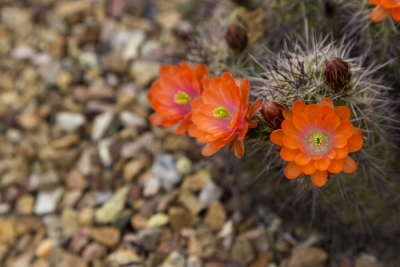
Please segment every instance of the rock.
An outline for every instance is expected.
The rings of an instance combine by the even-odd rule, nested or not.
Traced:
[[[244,265],[248,265],[250,262],[254,260],[255,256],[255,254],[249,241],[245,239],[237,239],[231,251],[231,256],[233,260],[238,262]]]
[[[120,238],[120,232],[117,228],[113,227],[107,227],[109,226],[105,227],[101,227],[95,228],[90,231],[90,235],[93,239],[101,244],[105,245],[105,246],[110,248],[114,248],[119,244]]]
[[[152,228],[160,227],[167,224],[169,222],[169,218],[168,215],[162,213],[158,213],[154,215],[150,217],[150,218],[148,221],[147,227]]]
[[[77,130],[81,127],[86,123],[86,119],[84,115],[79,113],[64,111],[66,112],[60,112],[56,114],[55,119],[58,126],[63,130],[67,132],[73,132]]]
[[[155,251],[157,245],[159,240],[160,234],[160,228],[147,228],[143,229],[138,232],[138,237],[140,240],[145,250],[150,251]]]
[[[248,240],[252,243],[252,246],[256,252],[263,253],[265,253],[269,251],[269,244],[267,232],[268,231],[263,228],[255,228],[253,229],[241,234],[238,238],[244,238]]]
[[[113,161],[109,148],[111,144],[111,138],[107,138],[99,141],[97,146],[98,154],[102,163],[104,167],[109,168],[110,168],[113,162]]]
[[[91,6],[91,5],[90,1],[84,0],[75,0],[73,1],[61,2],[57,4],[55,11],[55,14],[60,18],[64,19],[90,10]]]
[[[40,258],[48,258],[51,253],[55,247],[55,241],[52,239],[48,238],[41,241],[38,245],[35,251],[35,255]]]
[[[8,218],[2,221],[0,221],[0,243],[2,243],[6,245],[12,245],[16,242],[16,238],[17,234],[14,220]]]
[[[77,232],[79,228],[78,219],[78,215],[76,211],[75,210],[66,208],[67,209],[63,209],[61,217],[62,222],[63,226],[63,237],[68,238],[72,237]]]
[[[10,212],[11,208],[10,204],[6,203],[0,203],[0,215],[2,215],[6,214]]]
[[[152,179],[147,180],[143,190],[143,195],[146,197],[148,197],[156,195],[159,191],[161,187],[161,183],[159,179],[154,178],[150,178]]]
[[[129,31],[129,36],[127,39],[125,47],[123,51],[123,56],[125,60],[130,60],[135,59],[138,55],[140,46],[143,42],[145,39],[145,33],[144,31],[140,29],[136,29],[136,30]]]
[[[155,61],[141,61],[138,60],[134,61],[131,67],[131,76],[136,79],[137,84],[143,87],[147,85],[153,80],[158,77],[161,65],[159,62]]]
[[[49,191],[39,191],[36,202],[34,208],[34,213],[37,215],[42,215],[55,212],[56,209],[59,201],[64,191],[60,188],[56,188],[56,189]]]
[[[187,191],[182,191],[179,195],[179,202],[188,209],[191,213],[195,215],[205,208],[205,206],[196,196],[191,193]]]
[[[202,267],[203,265],[202,261],[198,258],[200,257],[195,256],[191,255],[193,256],[189,256],[187,260],[186,266],[189,267]]]
[[[292,251],[292,252],[291,256],[289,260],[288,267],[313,267],[317,266],[322,265],[327,261],[328,256],[327,252],[326,252],[320,248],[313,247],[309,247],[295,246]]]
[[[172,191],[167,193],[163,195],[162,196],[158,204],[157,211],[160,212],[165,212],[169,206],[171,202],[175,200],[179,194],[179,190],[174,190]]]
[[[74,190],[69,190],[66,192],[65,193],[62,200],[62,204],[63,208],[73,208],[81,198],[83,194],[83,191],[80,189],[72,189]]]
[[[207,170],[202,170],[192,175],[185,177],[185,178],[181,187],[183,189],[189,190],[193,192],[195,192],[200,191],[211,178],[211,173]]]
[[[224,208],[222,204],[218,201],[214,201],[210,206],[207,211],[204,221],[204,223],[210,227],[213,231],[217,231],[220,230],[226,219],[226,213]]]
[[[131,225],[134,229],[139,230],[144,228],[147,227],[148,223],[148,219],[139,214],[136,214],[132,216],[131,221]]]
[[[89,226],[93,225],[94,219],[94,211],[93,209],[89,207],[85,207],[79,212],[78,219],[79,224],[83,226]]]
[[[143,128],[147,126],[147,120],[139,116],[132,112],[128,111],[123,111],[119,114],[119,118],[122,124],[127,128],[131,128],[138,129]]]
[[[47,260],[43,259],[40,259],[40,258],[36,260],[32,263],[31,267],[50,267],[50,265]]]
[[[134,264],[138,264],[142,262],[143,260],[134,250],[130,249],[118,249],[118,250],[112,253],[108,256],[106,261],[112,266],[117,264],[117,265],[121,266],[122,265]]]
[[[39,124],[39,118],[33,114],[25,113],[19,116],[19,122],[22,127],[26,130],[33,130],[37,128]]]
[[[44,190],[48,189],[52,189],[60,183],[60,179],[59,174],[55,169],[50,169],[52,170],[47,171],[40,176],[39,177],[38,185],[37,185],[39,189],[43,189]]]
[[[163,255],[155,253],[150,253],[145,263],[145,267],[157,267],[161,264],[164,259]]]
[[[184,176],[190,174],[192,171],[192,163],[190,159],[184,156],[182,157],[181,157],[176,161],[175,166],[176,169],[181,176]]]
[[[103,137],[110,126],[114,117],[114,116],[113,112],[109,111],[96,116],[93,123],[93,126],[91,134],[91,139],[94,141],[98,141]]]
[[[234,230],[233,221],[231,220],[229,220],[225,222],[221,230],[218,234],[218,238],[221,238],[222,240],[222,244],[225,250],[229,250],[231,247],[233,239],[233,228]]]
[[[76,133],[72,133],[58,139],[52,141],[51,144],[50,144],[53,149],[61,149],[70,147],[79,143],[80,141],[80,135]]]
[[[95,221],[100,224],[104,224],[113,222],[119,216],[123,209],[124,208],[127,197],[129,191],[129,187],[128,186],[124,186],[117,191],[111,199],[104,203],[104,205],[100,208],[95,211]]]
[[[24,253],[15,258],[15,260],[13,264],[13,267],[25,267],[29,265],[33,257],[33,253],[32,251],[28,251]]]
[[[124,177],[127,182],[131,182],[142,170],[145,167],[146,163],[143,159],[139,158],[140,159],[134,159],[125,164],[123,172],[124,172]]]
[[[175,185],[181,181],[181,177],[179,173],[177,171],[174,164],[172,156],[169,154],[163,154],[157,156],[154,161],[152,169],[154,177],[160,180],[162,185],[165,190],[171,190],[173,187]]]
[[[380,264],[377,260],[375,256],[369,254],[363,253],[362,253],[356,258],[355,263],[355,267],[381,267],[384,266]]]
[[[11,57],[12,57],[19,60],[26,60],[30,59],[35,56],[36,52],[35,49],[30,46],[24,45],[25,44],[21,44],[14,47],[14,48],[11,52]]]
[[[100,259],[103,259],[107,254],[107,248],[95,242],[93,242],[88,245],[87,245],[83,251],[82,255],[83,259],[87,260],[88,261],[92,261]]]
[[[33,207],[35,202],[35,198],[34,196],[29,194],[24,194],[26,195],[23,195],[17,200],[16,207],[15,206],[16,212],[20,215],[31,215],[33,211]]]
[[[104,67],[106,69],[116,73],[124,73],[126,70],[128,66],[128,62],[127,61],[123,56],[122,52],[119,50],[114,50],[102,56],[101,59],[102,64]]]
[[[177,251],[173,251],[167,256],[160,266],[161,267],[185,267],[185,257],[178,252]]]
[[[171,207],[169,210],[169,216],[171,227],[175,230],[180,230],[186,227],[191,227],[198,223],[199,222],[199,218],[195,215],[182,208],[176,207]]]
[[[70,242],[68,247],[69,251],[79,254],[82,249],[89,243],[89,238],[88,234],[81,230],[78,230],[73,236]],[[65,224],[64,227],[65,229]]]
[[[69,172],[67,177],[66,180],[67,187],[69,188],[76,189],[74,188],[83,189],[87,188],[88,184],[87,180],[86,179],[79,170],[75,169]]]
[[[81,258],[70,253],[65,251],[62,251],[61,259],[58,264],[59,264],[60,267],[71,267],[69,266],[78,267],[87,267],[89,266],[85,259],[81,259]]]
[[[205,184],[201,191],[200,190],[199,199],[200,201],[206,205],[204,206],[209,206],[213,201],[218,200],[220,199],[223,193],[222,189],[211,180],[208,180]]]
[[[255,260],[248,266],[251,267],[261,267],[268,266],[268,264],[270,257],[268,253],[266,252],[257,254]]]
[[[171,10],[165,11],[158,13],[156,17],[156,21],[159,25],[165,29],[171,30],[172,29],[181,21],[181,13],[180,13],[176,10]]]

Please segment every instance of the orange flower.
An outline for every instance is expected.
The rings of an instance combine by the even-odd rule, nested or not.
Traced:
[[[203,156],[209,156],[215,153],[230,142],[230,150],[234,146],[235,155],[239,158],[243,156],[244,152],[243,140],[247,133],[249,128],[253,128],[257,126],[257,122],[251,119],[261,108],[263,103],[262,99],[257,99],[250,107],[249,102],[250,85],[247,79],[243,78],[240,85],[236,84],[234,79],[230,73],[224,72],[221,76],[210,79],[205,85],[203,94],[192,102],[192,107],[193,113],[192,117],[193,123],[189,128],[189,135],[196,138],[201,142],[207,142],[206,146],[202,149]]]
[[[390,14],[391,14],[392,18],[397,21],[400,21],[400,1],[398,0],[369,0],[371,4],[377,5],[370,15],[370,20],[373,22],[379,22],[383,20]]]
[[[307,106],[305,103],[299,100],[294,103],[291,110],[287,109],[282,110],[285,119],[282,123],[282,128],[273,132],[270,137],[272,142],[282,147],[280,154],[283,160],[288,162],[284,172],[285,176],[289,179],[297,178],[303,174],[311,175],[311,180],[316,186],[320,187],[325,184],[330,174],[338,173],[342,171],[346,173],[354,173],[357,169],[357,163],[347,154],[360,150],[363,145],[362,138],[364,134],[361,129],[356,129],[349,120],[350,118],[350,110],[344,106],[339,106],[334,108],[331,98],[324,98],[317,104],[311,104]]]
[[[181,134],[186,132],[188,128],[192,123],[191,118],[192,111],[191,106],[192,100],[199,96],[200,96],[203,90],[202,82],[208,78],[208,71],[205,65],[201,64],[194,65],[190,67],[184,62],[182,62],[180,67],[171,65],[163,65],[160,70],[160,78],[153,83],[147,96],[152,108],[157,112],[149,116],[150,123],[154,125],[161,125],[164,127],[170,127],[180,123],[178,128],[175,131],[176,134]]]

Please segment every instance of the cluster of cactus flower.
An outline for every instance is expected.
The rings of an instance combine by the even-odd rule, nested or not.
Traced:
[[[152,85],[147,98],[155,112],[148,118],[152,124],[167,127],[176,126],[175,134],[188,134],[192,137],[196,138],[199,142],[206,143],[202,150],[203,156],[211,156],[228,144],[229,149],[234,148],[235,155],[239,158],[244,155],[244,146],[243,141],[250,138],[249,129],[259,128],[259,133],[269,138],[271,142],[277,145],[281,158],[288,163],[283,174],[289,179],[297,178],[309,174],[312,182],[319,187],[324,186],[330,176],[341,172],[354,173],[357,169],[357,164],[348,154],[360,150],[363,145],[364,132],[350,122],[351,112],[349,108],[345,106],[334,107],[334,103],[330,97],[322,97],[318,103],[312,103],[308,105],[299,99],[293,102],[291,109],[281,104],[259,98],[250,104],[250,82],[245,78],[234,77],[227,71],[216,77],[210,77],[206,66],[202,64],[195,64],[191,66],[183,61],[180,66],[166,65],[162,66],[159,78]],[[352,77],[349,64],[340,58],[334,58],[326,64],[324,75],[326,84],[335,90],[346,88]]]

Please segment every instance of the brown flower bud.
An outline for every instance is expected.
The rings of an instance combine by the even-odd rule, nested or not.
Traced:
[[[225,34],[225,39],[230,48],[234,49],[232,50],[242,51],[246,48],[248,41],[248,37],[246,31],[243,27],[236,25],[230,25],[227,29],[226,33]]]
[[[282,105],[275,102],[270,101],[266,101],[263,105],[261,111],[261,113],[265,121],[272,129],[276,130],[281,128],[282,121],[284,120],[283,113],[282,115],[282,110],[286,107]]]
[[[324,74],[326,83],[333,89],[335,90],[339,90],[343,88],[350,82],[352,75],[349,64],[340,58],[334,58],[326,64],[326,68]]]

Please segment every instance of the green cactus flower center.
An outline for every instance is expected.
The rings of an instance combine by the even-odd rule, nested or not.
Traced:
[[[191,99],[190,100],[190,96],[186,93],[181,91],[178,91],[177,95],[176,93],[174,97],[174,102],[181,105],[189,103]]]
[[[227,110],[227,109],[222,106],[220,107],[219,107],[213,110],[213,116],[217,118],[227,118],[229,115],[228,111]]]
[[[322,145],[323,141],[323,139],[321,135],[318,135],[314,137],[314,142],[316,146],[318,146]]]

